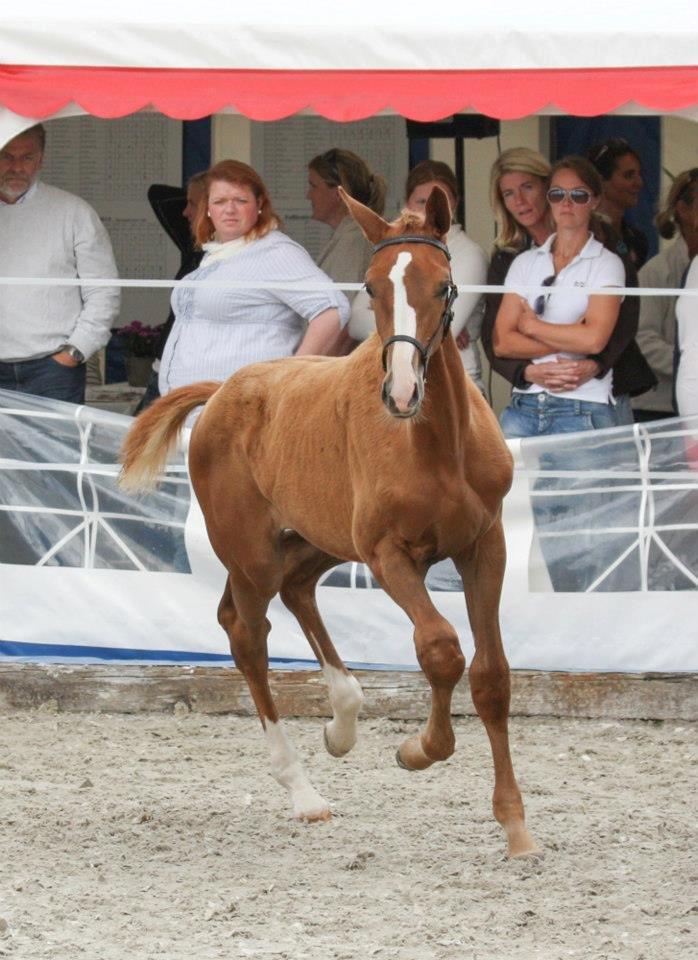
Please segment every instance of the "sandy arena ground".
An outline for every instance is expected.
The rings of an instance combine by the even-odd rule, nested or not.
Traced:
[[[458,750],[450,762],[420,774],[407,774],[393,762],[396,745],[415,725],[393,721],[362,721],[358,747],[346,758],[334,761],[322,749],[322,720],[290,721],[289,730],[319,790],[333,803],[334,817],[330,824],[307,826],[290,821],[284,792],[270,777],[265,747],[255,719],[188,714],[124,716],[53,714],[44,710],[0,716],[0,812],[3,839],[0,851],[0,956],[18,960],[152,960],[211,960],[252,957],[297,960],[567,960],[682,960],[697,956],[695,724],[513,719],[515,762],[532,831],[547,852],[544,862],[506,862],[503,834],[490,815],[491,765],[485,735],[477,719],[457,722]]]

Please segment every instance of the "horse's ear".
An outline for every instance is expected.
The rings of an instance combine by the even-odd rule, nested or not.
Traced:
[[[362,230],[367,239],[374,245],[380,242],[387,234],[389,225],[382,217],[366,206],[353,198],[339,185],[338,191],[341,198],[352,216]]]
[[[441,240],[444,240],[451,226],[451,214],[447,196],[444,190],[436,184],[432,190],[427,202],[425,210],[425,229],[432,229]]]

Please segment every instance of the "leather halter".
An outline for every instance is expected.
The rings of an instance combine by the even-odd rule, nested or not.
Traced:
[[[383,344],[382,359],[383,370],[387,370],[386,354],[389,346],[396,342],[406,342],[411,344],[419,353],[422,363],[425,377],[430,355],[430,349],[435,338],[441,330],[443,340],[447,335],[453,319],[453,304],[458,294],[458,290],[451,277],[449,277],[446,302],[439,326],[426,345],[407,335],[395,335],[387,339]],[[372,251],[372,256],[388,246],[408,244],[422,244],[434,247],[442,252],[450,263],[451,257],[447,245],[437,239],[415,235],[406,235],[386,239],[375,245]]]

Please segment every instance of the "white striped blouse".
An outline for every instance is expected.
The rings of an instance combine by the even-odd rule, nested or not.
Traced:
[[[165,346],[159,373],[159,388],[162,395],[177,387],[204,380],[224,380],[247,364],[293,355],[302,340],[307,324],[324,311],[334,307],[339,311],[342,327],[349,321],[349,302],[340,290],[255,289],[231,288],[213,285],[199,288],[175,287],[171,301],[176,320]],[[275,281],[330,283],[330,278],[315,265],[305,249],[277,229],[262,238],[252,242],[232,258],[207,262],[206,257],[200,267],[183,279],[199,280],[264,282]]]

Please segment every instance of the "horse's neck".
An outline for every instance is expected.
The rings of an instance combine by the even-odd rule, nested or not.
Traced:
[[[430,361],[427,376],[425,407],[426,416],[418,421],[414,426],[427,430],[443,445],[453,451],[465,442],[469,421],[469,411],[466,382],[463,367],[454,338],[449,335]]]

